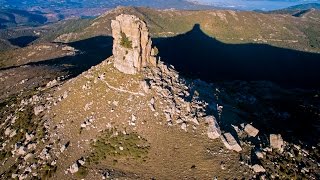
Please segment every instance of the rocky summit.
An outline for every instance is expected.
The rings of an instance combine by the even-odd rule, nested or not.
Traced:
[[[146,23],[141,20],[135,16],[131,15],[122,14],[118,16],[117,15],[116,20],[112,20],[111,25],[112,29],[113,45],[114,67],[120,71],[124,73],[131,74],[135,74],[145,67],[151,65],[155,65],[155,57],[151,56],[151,52],[154,51],[151,47],[152,43],[148,30]]]

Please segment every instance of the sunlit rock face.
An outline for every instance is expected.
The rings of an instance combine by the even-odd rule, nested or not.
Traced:
[[[114,67],[120,71],[127,74],[135,74],[139,72],[143,68],[153,63],[149,62],[154,60],[151,54],[151,47],[152,43],[146,23],[141,20],[135,16],[131,15],[122,14],[118,16],[117,15],[116,20],[112,20],[111,26],[112,28],[112,33],[114,40],[113,45]]]

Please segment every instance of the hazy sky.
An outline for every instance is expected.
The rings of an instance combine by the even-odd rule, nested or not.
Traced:
[[[192,0],[194,1],[198,1],[198,2],[217,6],[228,7],[250,10],[258,9],[263,10],[270,10],[279,9],[299,4],[306,3],[310,3],[315,2],[320,3],[320,0]]]

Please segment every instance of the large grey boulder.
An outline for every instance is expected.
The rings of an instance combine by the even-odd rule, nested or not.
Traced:
[[[210,139],[215,139],[219,137],[220,137],[221,133],[221,131],[217,122],[214,116],[206,116],[205,119],[206,123],[209,125],[207,130],[207,134]]]
[[[259,133],[259,130],[252,126],[253,125],[247,124],[244,129],[244,130],[249,136],[254,137]]]
[[[221,139],[227,149],[236,151],[237,152],[243,151],[242,150],[241,146],[237,143],[236,139],[229,133],[224,133],[222,137],[221,135]]]
[[[155,57],[151,56],[152,46],[151,48],[152,42],[148,30],[146,23],[141,20],[135,16],[131,15],[122,14],[118,16],[117,15],[116,20],[112,20],[111,24],[112,30],[112,35],[114,39],[113,44],[114,67],[120,71],[127,74],[135,74],[139,72],[144,67],[154,64]]]

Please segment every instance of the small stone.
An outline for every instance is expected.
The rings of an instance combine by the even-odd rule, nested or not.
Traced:
[[[263,159],[264,156],[262,152],[260,151],[255,151],[256,156],[260,159]]]
[[[51,162],[51,166],[55,166],[57,161],[55,160]]]
[[[122,152],[124,149],[121,145],[119,148]]]
[[[152,112],[153,110],[153,112],[156,111],[155,108],[155,104],[154,106],[155,100],[153,97],[150,101],[149,106]]]
[[[78,164],[76,163],[74,163],[69,169],[70,173],[73,174],[77,172],[78,172],[79,168]]]
[[[41,105],[34,108],[34,113],[36,116],[40,114],[40,113],[44,111],[44,106]]]
[[[259,173],[265,172],[264,166],[263,168],[261,165],[256,164],[251,167],[252,168],[254,172]]]
[[[35,136],[31,134],[30,135],[27,133],[25,134],[26,138],[27,143],[28,142],[31,140],[33,140],[31,139]]]
[[[29,159],[33,158],[34,156],[34,154],[30,153],[28,153],[24,158],[25,162],[26,161]]]
[[[182,123],[181,125],[181,129],[187,132],[187,124],[186,123]]]
[[[81,159],[80,160],[79,158],[78,163],[83,166],[85,163],[85,161]]]
[[[193,117],[195,118],[191,118],[188,120],[192,122],[196,125],[199,125],[199,120],[198,122],[197,118]]]
[[[23,155],[26,154],[26,150],[28,150],[23,146],[21,146],[17,151],[18,156],[19,155]]]
[[[36,149],[36,143],[30,143],[32,144],[28,144],[27,148],[28,150],[32,150]]]
[[[14,179],[16,179],[18,176],[19,175],[14,173],[10,176]]]
[[[119,102],[120,101],[114,101],[111,103],[115,106],[118,106]]]
[[[55,79],[47,83],[46,87],[51,87],[56,85],[57,84],[57,80]]]
[[[12,131],[10,127],[6,128],[5,132],[5,136],[9,136],[10,135]]]
[[[150,87],[146,81],[141,81],[140,84],[141,87],[145,93],[149,93],[150,91]]]
[[[9,136],[10,138],[14,137],[17,133],[17,130],[13,130],[13,132],[12,130]]]
[[[62,95],[63,99],[66,99],[68,96],[68,91],[64,91],[63,96]]]
[[[61,153],[65,151],[66,150],[66,146],[64,145],[62,145],[60,149],[60,151]]]

